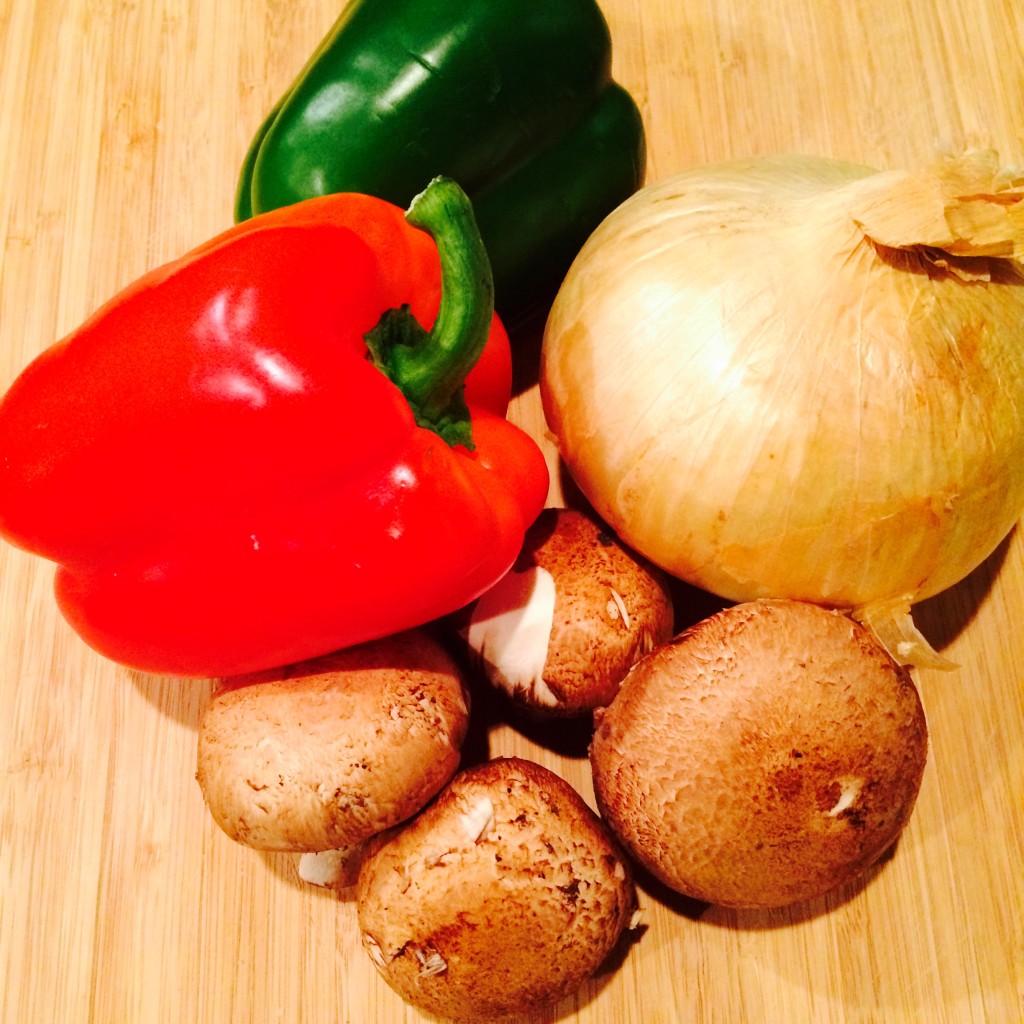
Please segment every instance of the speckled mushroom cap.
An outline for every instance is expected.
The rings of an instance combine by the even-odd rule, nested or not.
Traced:
[[[222,681],[203,713],[199,733],[197,778],[213,818],[230,837],[255,848],[282,851],[319,851],[351,846],[411,816],[439,791],[457,769],[469,718],[465,686],[458,665],[444,647],[425,630],[414,630],[279,670]]]
[[[571,508],[546,508],[529,528],[513,571],[474,606],[468,637],[481,656],[488,679],[522,708],[542,717],[581,716],[610,703],[631,666],[672,635],[674,625],[673,604],[665,574],[620,543],[606,526],[592,516]],[[521,606],[521,618],[503,638],[486,627],[500,615],[507,620],[520,602],[530,602],[534,607]],[[525,629],[526,615],[536,614],[540,628]]]
[[[921,702],[909,674],[889,657],[866,629],[843,614],[800,602],[763,600],[736,605],[700,623],[642,661],[629,676],[616,701],[600,716],[590,750],[596,794],[603,816],[640,863],[671,888],[701,900],[734,907],[771,907],[815,898],[854,878],[886,852],[908,819],[920,788],[927,752],[927,730]]]
[[[601,821],[565,781],[539,764],[516,758],[501,758],[462,772],[420,816],[364,861],[357,887],[359,922],[366,949],[389,984],[410,1003],[449,1020],[481,1020],[528,1012],[575,991],[603,962],[635,912],[635,890],[622,854]]]

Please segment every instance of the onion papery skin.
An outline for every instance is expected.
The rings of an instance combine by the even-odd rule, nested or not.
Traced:
[[[626,543],[670,573],[726,599],[793,598],[850,610],[890,604],[905,608],[958,582],[988,557],[1024,510],[1024,280],[1018,259],[978,256],[960,243],[949,270],[930,237],[910,238],[905,249],[881,244],[866,235],[863,222],[879,202],[899,217],[900,203],[887,203],[886,189],[921,185],[913,178],[822,158],[774,157],[694,169],[647,187],[614,211],[594,233],[570,269],[550,311],[542,348],[540,386],[544,412],[564,463],[589,502]],[[917,191],[931,202],[928,182]]]

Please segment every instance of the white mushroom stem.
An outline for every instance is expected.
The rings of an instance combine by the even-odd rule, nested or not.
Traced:
[[[543,677],[553,625],[556,594],[555,581],[550,573],[537,566],[522,572],[511,571],[479,599],[472,612],[466,634],[468,644],[481,660],[483,668],[492,683],[512,695],[524,691],[531,694],[537,703],[554,708],[560,702]]]
[[[307,883],[331,889],[347,888],[355,884],[364,844],[354,844],[341,849],[304,852],[299,857],[297,869],[300,878]]]

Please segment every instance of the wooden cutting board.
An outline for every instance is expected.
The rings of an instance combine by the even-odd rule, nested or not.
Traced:
[[[9,1024],[299,1022],[311,1024],[386,1024],[426,1019],[394,997],[358,946],[353,903],[299,882],[294,857],[256,853],[232,844],[211,822],[194,779],[196,726],[209,685],[141,675],[112,665],[86,649],[54,610],[50,568],[4,545],[0,559],[0,1014]],[[962,667],[955,673],[917,672],[931,730],[931,757],[915,814],[895,853],[862,884],[810,905],[766,913],[730,913],[643,891],[644,931],[574,997],[533,1020],[587,1024],[1001,1022],[1024,1021],[1024,630],[1024,543],[1017,532],[970,579],[916,610],[924,633]],[[229,224],[236,171],[256,125],[338,14],[338,0],[289,4],[260,0],[0,0],[0,386],[6,387],[26,362],[143,271],[178,255]],[[832,155],[883,167],[907,167],[964,144],[996,147],[1008,163],[1024,164],[1024,7],[1015,0],[604,0],[615,43],[615,72],[639,100],[650,136],[649,180],[714,159],[782,151]],[[477,741],[487,753],[527,755],[555,769],[593,800],[582,737],[525,736],[496,720]],[[536,389],[530,386],[515,403],[514,416],[544,441]]]

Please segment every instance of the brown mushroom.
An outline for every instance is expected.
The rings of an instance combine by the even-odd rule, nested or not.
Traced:
[[[623,855],[598,817],[563,779],[535,762],[504,757],[458,774],[426,810],[366,858],[357,883],[358,917],[364,945],[384,979],[410,1004],[450,1020],[480,1020],[531,1012],[574,992],[604,961],[635,913],[635,889]]]
[[[280,851],[323,851],[349,847],[413,815],[448,781],[457,768],[469,718],[464,681],[455,660],[439,641],[422,628],[354,647],[314,660],[275,671],[221,681],[202,716],[199,733],[197,778],[212,816],[229,837],[255,848]]]
[[[631,665],[673,635],[673,602],[663,573],[623,546],[605,525],[580,511],[561,508],[545,509],[526,534],[522,552],[512,571],[474,605],[463,633],[491,683],[520,707],[542,716],[582,716],[611,702]]]
[[[763,600],[733,606],[703,621],[637,664],[612,705],[600,714],[590,751],[598,806],[616,834],[642,865],[672,889],[704,901],[735,907],[773,907],[816,898],[859,876],[891,846],[909,818],[918,793],[927,756],[927,728],[919,696],[907,671],[895,663],[864,627],[843,614],[800,602]]]

